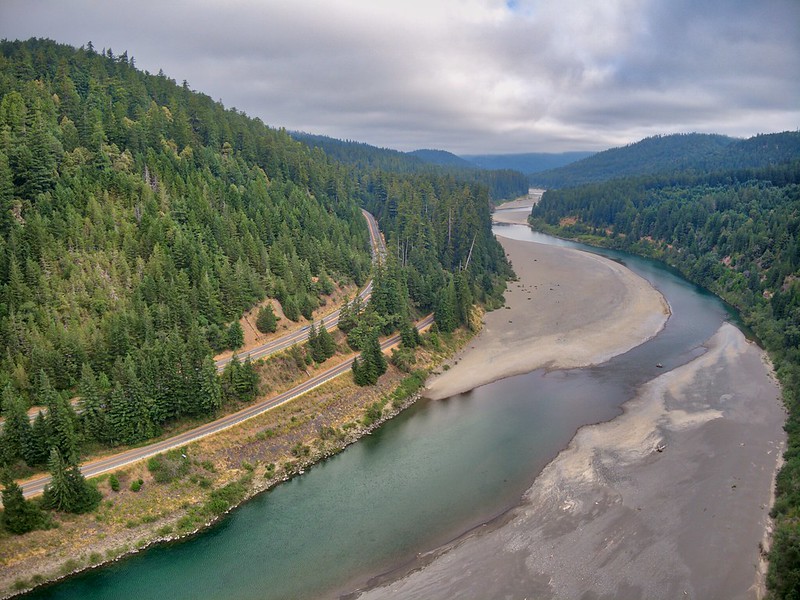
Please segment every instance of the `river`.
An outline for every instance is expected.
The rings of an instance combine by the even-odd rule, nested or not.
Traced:
[[[621,262],[652,283],[667,299],[673,312],[664,330],[656,338],[602,365],[583,369],[532,373],[503,380],[439,402],[421,401],[367,438],[289,482],[246,503],[214,528],[188,541],[160,546],[113,564],[36,591],[25,597],[63,599],[188,598],[271,599],[333,597],[363,587],[367,581],[455,538],[514,507],[544,466],[564,448],[581,426],[614,418],[640,385],[700,355],[703,344],[731,315],[717,298],[692,285],[661,264],[617,252],[590,249]],[[532,232],[524,225],[497,225],[495,232],[516,239],[583,247]]]

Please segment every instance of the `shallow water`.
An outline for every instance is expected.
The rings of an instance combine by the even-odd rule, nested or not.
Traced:
[[[497,382],[441,402],[422,401],[368,437],[288,483],[247,503],[211,530],[189,541],[151,549],[131,558],[34,593],[34,598],[215,598],[254,599],[328,597],[363,586],[368,579],[448,541],[514,506],[542,468],[568,443],[579,426],[613,418],[639,385],[703,352],[702,345],[729,315],[718,299],[692,285],[659,264],[620,253],[594,250],[624,263],[656,286],[666,296],[673,313],[663,331],[654,339],[602,365],[590,368],[548,372],[539,371]],[[534,233],[524,226],[496,226],[495,232],[506,237],[575,247],[579,245]]]

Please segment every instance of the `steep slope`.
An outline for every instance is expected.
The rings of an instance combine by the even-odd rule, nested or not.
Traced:
[[[647,175],[693,168],[710,168],[709,157],[716,157],[722,149],[734,142],[732,138],[719,135],[695,134],[682,134],[676,135],[651,137],[624,147],[611,149],[562,167],[531,175],[532,183],[547,188],[571,186],[635,175]]]
[[[630,145],[605,151],[567,166],[531,175],[532,184],[549,188],[570,187],[587,183],[595,183],[623,177],[676,174],[680,176],[738,169],[757,169],[779,164],[800,156],[800,132],[783,132],[759,135],[745,140],[738,140],[720,135],[698,134],[684,134],[651,137]]]
[[[288,319],[310,314],[335,281],[361,283],[369,273],[368,231],[344,169],[280,132],[176,83],[165,76],[138,72],[129,56],[73,48],[44,40],[0,44],[0,386],[27,403],[49,405],[60,395],[88,398],[82,424],[72,415],[74,438],[110,444],[133,443],[153,436],[170,419],[211,414],[222,404],[223,396],[210,350],[241,345],[240,314],[267,295],[279,300]],[[41,431],[5,459],[42,464],[52,440]]]
[[[420,149],[409,152],[410,155],[415,156],[427,163],[450,167],[456,167],[468,169],[473,169],[477,168],[474,164],[456,155],[446,151],[431,149]]]

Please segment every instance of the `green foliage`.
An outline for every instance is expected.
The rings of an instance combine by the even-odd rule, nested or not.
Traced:
[[[767,576],[767,584],[771,598],[792,599],[797,598],[798,590],[800,590],[800,525],[794,520],[780,522],[773,534],[771,553]]]
[[[51,525],[50,518],[34,503],[25,499],[21,487],[5,473],[0,480],[4,487],[2,494],[3,509],[1,522],[4,528],[12,534],[19,535],[38,529],[48,529]]]
[[[209,499],[202,508],[202,512],[211,515],[218,515],[222,514],[243,500],[247,492],[247,477],[236,481],[232,482],[211,492]]]
[[[377,331],[373,330],[366,338],[360,357],[357,357],[352,364],[352,370],[355,383],[360,386],[373,385],[377,382],[378,378],[387,370],[387,364],[386,359],[380,348]]]
[[[2,432],[3,452],[3,459],[6,464],[12,464],[19,460],[25,460],[29,465],[37,464],[33,461],[29,446],[31,435],[31,425],[24,402],[14,391],[10,383],[2,391],[5,421]]]
[[[360,316],[364,310],[363,302],[360,296],[356,296],[354,299],[345,301],[341,308],[337,328],[347,334],[358,325]]]
[[[419,332],[416,327],[406,322],[400,329],[402,347],[406,348],[413,349],[420,345],[421,339]]]
[[[393,349],[390,360],[391,364],[404,373],[410,373],[416,361],[416,357],[414,351],[411,349],[402,347]]]
[[[244,363],[240,362],[237,355],[234,354],[231,360],[226,366],[222,374],[222,393],[225,400],[228,401],[248,402],[254,399],[258,395],[259,376],[249,356],[246,359]]]
[[[630,145],[605,151],[566,166],[530,175],[532,185],[551,189],[577,186],[616,179],[667,174],[707,173],[715,171],[729,171],[735,169],[758,169],[792,160],[800,154],[800,135],[796,131],[755,136],[744,141],[720,135],[692,133],[650,137]]]
[[[119,480],[115,474],[113,474],[109,476],[109,484],[112,491],[117,492],[120,490],[120,484]]]
[[[235,350],[241,347],[244,342],[244,333],[239,321],[235,321],[230,324],[225,334],[226,346],[230,349]]]
[[[785,429],[789,435],[783,465],[776,479],[776,499],[771,514],[776,520],[775,539],[770,554],[768,584],[773,598],[795,598],[800,587],[800,541],[796,522],[800,509],[800,133],[756,137],[736,144],[737,159],[745,166],[732,171],[701,174],[690,172],[664,176],[627,179],[571,189],[548,191],[532,212],[533,225],[569,236],[589,236],[596,243],[658,258],[678,268],[688,278],[709,289],[739,309],[742,318],[768,350],[782,385],[788,413]],[[744,168],[763,160],[762,151],[768,156],[785,155],[787,162],[758,169]]]
[[[321,148],[329,156],[347,164],[355,165],[360,170],[378,168],[385,172],[404,174],[423,174],[470,184],[477,184],[486,188],[495,200],[518,197],[527,193],[529,184],[527,178],[521,172],[508,169],[485,170],[477,168],[453,155],[439,151],[424,150],[407,153],[389,149],[379,148],[363,143],[351,141],[343,141],[323,136],[303,133],[292,133],[295,138],[313,148]]]
[[[309,328],[308,342],[307,346],[311,357],[314,362],[321,363],[334,355],[336,351],[336,345],[332,335],[327,330],[321,322],[318,327],[313,321]]]
[[[81,439],[106,444],[137,443],[157,433],[165,423],[186,416],[210,415],[220,406],[222,396],[208,369],[209,348],[239,347],[239,335],[227,325],[267,295],[295,308],[293,319],[318,307],[320,294],[331,290],[334,283],[362,283],[369,272],[368,234],[348,170],[286,135],[165,77],[138,72],[129,60],[36,39],[25,42],[0,41],[3,79],[0,85],[0,307],[0,388],[10,381],[25,408],[45,395],[58,405],[61,401],[40,385],[42,371],[50,388],[66,400],[78,393],[83,404],[81,418],[64,420],[62,409],[49,425],[63,454],[72,454]],[[47,462],[49,441],[39,445],[21,458],[33,465]],[[13,461],[23,453],[14,441]]]
[[[277,318],[271,304],[269,304],[260,308],[256,320],[256,328],[262,333],[274,333],[277,328]]]
[[[424,312],[435,310],[441,299],[441,293],[455,274],[462,272],[469,294],[463,294],[463,300],[484,303],[502,295],[503,281],[512,274],[502,248],[491,232],[491,203],[485,188],[427,176],[401,177],[387,173],[375,172],[362,175],[360,184],[366,208],[377,217],[387,238],[388,255],[384,274],[385,284],[382,290],[376,285],[376,291],[385,295],[378,305],[386,307],[378,313],[395,316],[390,326],[399,327],[407,313],[392,310],[397,304],[392,300],[407,295],[413,307]],[[453,310],[457,320],[458,307],[454,304]]]
[[[191,465],[186,453],[186,449],[174,449],[162,454],[157,455],[149,459],[147,463],[147,467],[155,482],[163,484],[168,483],[182,478],[188,474]]]
[[[365,426],[369,426],[376,422],[381,418],[383,408],[380,402],[374,402],[367,407],[365,414],[363,418],[363,423]]]
[[[98,505],[103,495],[85,480],[76,463],[64,459],[58,449],[54,447],[51,452],[48,464],[51,478],[50,483],[45,487],[42,504],[46,508],[67,512],[80,514],[93,511]]]
[[[143,479],[139,479],[133,480],[130,485],[130,490],[135,493],[140,491],[144,483]]]

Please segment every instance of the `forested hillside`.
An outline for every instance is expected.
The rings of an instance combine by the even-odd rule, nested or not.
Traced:
[[[702,174],[717,171],[759,168],[782,164],[800,153],[800,136],[796,131],[773,134],[761,135],[745,140],[738,140],[724,136],[707,134],[680,134],[647,138],[630,145],[605,151],[566,166],[531,175],[531,184],[546,188],[562,188],[634,176]]]
[[[526,176],[519,172],[508,169],[494,170],[483,170],[455,163],[452,159],[444,160],[444,156],[450,154],[438,151],[425,150],[408,153],[373,146],[363,143],[351,141],[343,141],[328,137],[303,133],[292,133],[293,137],[313,148],[320,148],[330,157],[363,170],[376,169],[381,171],[402,174],[426,174],[432,176],[449,177],[460,182],[480,184],[488,189],[491,200],[495,202],[518,197],[528,192],[528,181]],[[458,158],[451,155],[454,160]]]
[[[785,161],[761,168],[746,168],[703,175],[693,171],[669,176],[631,178],[574,188],[547,192],[531,214],[534,227],[598,244],[656,257],[677,267],[692,280],[713,291],[739,309],[745,323],[754,331],[771,355],[782,385],[789,414],[786,426],[789,437],[784,464],[777,481],[777,499],[772,512],[777,521],[767,583],[774,598],[794,598],[800,583],[800,430],[800,150],[800,133],[761,136],[738,143],[725,155],[735,158],[739,167],[771,163],[779,155]]]
[[[449,167],[455,167],[469,169],[477,169],[477,166],[452,153],[443,150],[427,149],[420,149],[406,153],[421,159],[426,163]]]
[[[377,335],[400,329],[409,345],[417,340],[409,319],[434,308],[442,331],[469,323],[473,301],[498,302],[509,269],[499,245],[490,235],[488,188],[435,171],[424,175],[386,172],[387,166],[344,164],[266,125],[164,76],[138,72],[131,56],[86,47],[78,49],[45,40],[0,43],[0,404],[5,423],[0,434],[0,466],[19,476],[48,466],[77,479],[77,458],[89,448],[136,444],[159,434],[165,426],[185,418],[208,420],[226,403],[253,397],[258,379],[249,363],[234,362],[220,378],[211,357],[215,351],[242,345],[241,314],[265,298],[275,299],[288,319],[307,318],[336,284],[364,284],[371,272],[369,237],[360,206],[376,210],[392,248],[385,265],[375,273],[373,298],[367,311],[358,306],[346,311],[344,329],[353,347],[369,350],[377,344]],[[321,361],[330,356],[328,333],[313,329],[325,344],[308,344],[310,360]],[[33,404],[46,408],[32,424],[24,412]]]
[[[435,310],[439,328],[450,332],[459,324],[469,325],[469,309],[474,302],[496,306],[501,303],[506,279],[511,273],[502,248],[491,233],[491,204],[485,187],[466,184],[450,179],[423,175],[406,177],[381,172],[365,174],[359,182],[367,209],[377,216],[386,235],[389,254],[406,273],[405,279],[411,301],[423,311]]]
[[[242,344],[238,320],[242,312],[267,295],[279,299],[288,317],[311,314],[329,280],[362,283],[370,271],[367,230],[345,170],[278,131],[177,84],[165,76],[140,73],[128,56],[36,40],[0,44],[0,359],[0,384],[6,416],[31,404],[47,405],[55,417],[57,404],[76,394],[84,398],[82,424],[72,414],[73,429],[89,439],[107,444],[132,443],[152,437],[165,422],[188,415],[210,415],[224,400],[210,351]],[[17,440],[6,426],[3,461],[41,464],[47,458],[50,426],[43,425]]]

